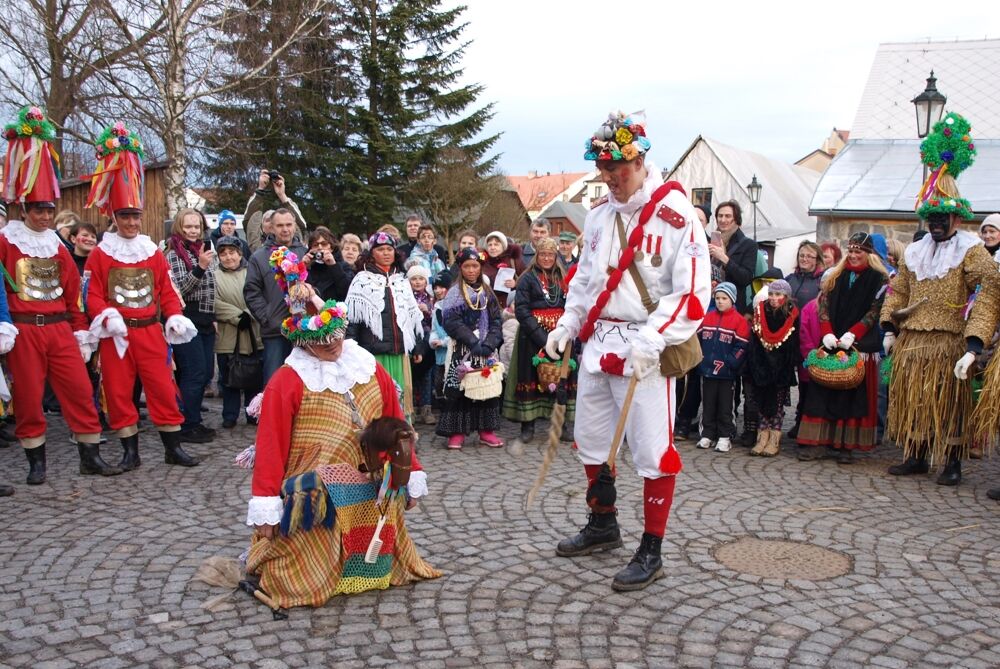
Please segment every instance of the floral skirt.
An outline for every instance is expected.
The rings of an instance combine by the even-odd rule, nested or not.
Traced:
[[[500,426],[500,397],[482,401],[469,400],[460,387],[461,380],[458,368],[466,361],[474,367],[482,367],[487,359],[471,355],[469,350],[462,342],[455,342],[453,351],[446,367],[444,385],[445,404],[438,420],[435,432],[440,436],[448,437],[458,434],[467,435],[475,431],[496,431]]]

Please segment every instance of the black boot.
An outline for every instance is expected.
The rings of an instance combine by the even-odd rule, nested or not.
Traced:
[[[14,495],[15,490],[12,486],[4,485],[0,484],[0,497],[5,497]]]
[[[757,442],[758,434],[756,429],[745,429],[740,438],[741,446],[748,448],[753,448]]]
[[[1000,487],[988,489],[986,494],[989,499],[994,500],[1000,500]]]
[[[936,481],[938,485],[949,486],[957,486],[961,480],[961,461],[956,455],[950,455],[946,465],[938,477]]]
[[[684,418],[678,417],[675,422],[673,436],[676,441],[685,441],[689,439],[691,428],[691,421]]]
[[[187,467],[192,467],[199,464],[199,460],[186,453],[181,446],[181,434],[179,431],[167,432],[161,431],[160,435],[164,445],[165,451],[165,463]]]
[[[80,465],[79,470],[81,475],[90,475],[113,476],[123,473],[122,467],[110,465],[102,459],[99,450],[99,444],[91,444],[78,442],[78,448],[80,459]]]
[[[903,463],[891,466],[887,470],[890,475],[897,476],[904,476],[929,473],[929,465],[924,457],[910,456]]]
[[[564,422],[561,433],[560,437],[560,441],[563,442],[571,443],[575,441],[574,430],[573,424],[568,422]]]
[[[534,439],[535,433],[534,425],[536,421],[532,420],[521,422],[520,441],[526,444],[530,442]]]
[[[587,525],[575,536],[564,539],[557,544],[556,555],[564,557],[573,557],[621,547],[622,541],[616,516],[616,512],[602,513],[591,512]]]
[[[663,575],[661,552],[662,538],[644,532],[639,547],[629,564],[614,577],[612,586],[615,591],[630,591],[641,590]]]
[[[141,464],[138,447],[139,437],[138,433],[129,437],[121,438],[121,442],[123,449],[123,456],[118,466],[122,472],[130,471],[139,468]]]
[[[29,472],[25,482],[29,485],[39,485],[45,482],[46,478],[46,464],[45,445],[44,443],[36,448],[29,449],[25,449],[25,453],[29,463]]]

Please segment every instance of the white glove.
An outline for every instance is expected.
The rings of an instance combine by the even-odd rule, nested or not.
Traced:
[[[659,356],[655,356],[651,357],[644,354],[640,353],[633,349],[631,357],[631,362],[633,375],[640,381],[655,372],[659,372]]]
[[[896,340],[896,336],[892,332],[887,332],[883,338],[883,352],[888,356]]]
[[[96,349],[98,340],[87,330],[80,330],[73,333],[77,343],[80,352],[84,362],[88,362]]]
[[[855,335],[848,331],[841,336],[839,340],[838,346],[844,350],[848,350],[852,347],[855,342]]]
[[[169,317],[165,324],[165,339],[169,344],[174,345],[187,343],[193,339],[197,334],[197,330],[193,323],[187,317],[178,314]]]
[[[827,334],[822,337],[822,343],[824,348],[829,349],[835,349],[837,346],[837,338],[832,334]]]
[[[567,328],[561,325],[557,325],[548,335],[545,347],[546,353],[551,360],[558,360],[572,338]]]
[[[976,356],[973,352],[967,352],[958,360],[954,368],[954,374],[959,380],[963,380],[967,379],[969,370],[975,360]]]
[[[634,376],[640,380],[659,370],[659,356],[667,344],[661,334],[649,325],[642,327],[632,339],[631,346],[631,362]]]
[[[90,325],[90,332],[95,339],[101,339],[113,337],[127,337],[127,327],[120,313],[115,309],[109,307],[96,316]]]
[[[18,329],[11,323],[6,322],[0,322],[0,354],[6,354],[13,348],[16,338],[19,333]]]

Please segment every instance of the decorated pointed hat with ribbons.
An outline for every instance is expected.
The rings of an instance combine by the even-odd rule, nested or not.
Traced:
[[[922,220],[935,213],[955,214],[966,220],[971,220],[974,216],[971,204],[960,195],[956,180],[958,175],[974,163],[976,152],[975,145],[970,134],[971,124],[959,114],[950,112],[942,120],[935,124],[932,131],[921,144],[921,161],[928,167],[929,174],[917,197],[916,210]]]
[[[129,210],[140,211],[144,208],[144,187],[143,146],[137,134],[131,131],[120,121],[104,130],[95,142],[97,166],[91,177],[91,188],[86,207],[98,207],[102,214],[110,217],[116,212]]]
[[[37,106],[26,106],[20,110],[15,120],[5,126],[4,134],[8,142],[7,154],[4,162],[2,199],[9,202],[45,204],[53,208],[60,197],[58,156],[50,143],[56,138],[55,127],[45,116],[43,111]]]

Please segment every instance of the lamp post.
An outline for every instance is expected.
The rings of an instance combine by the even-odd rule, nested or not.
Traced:
[[[936,87],[936,78],[932,69],[927,79],[925,90],[919,94],[911,101],[915,107],[918,138],[923,139],[929,134],[933,126],[941,119],[947,99],[945,95],[939,92]],[[923,165],[921,185],[926,182],[928,174],[928,167]],[[923,221],[918,219],[918,229],[923,229]]]
[[[754,173],[751,183],[746,186],[749,197],[753,207],[753,221],[754,241],[757,242],[757,205],[760,200],[760,197],[762,186],[757,180]]]

